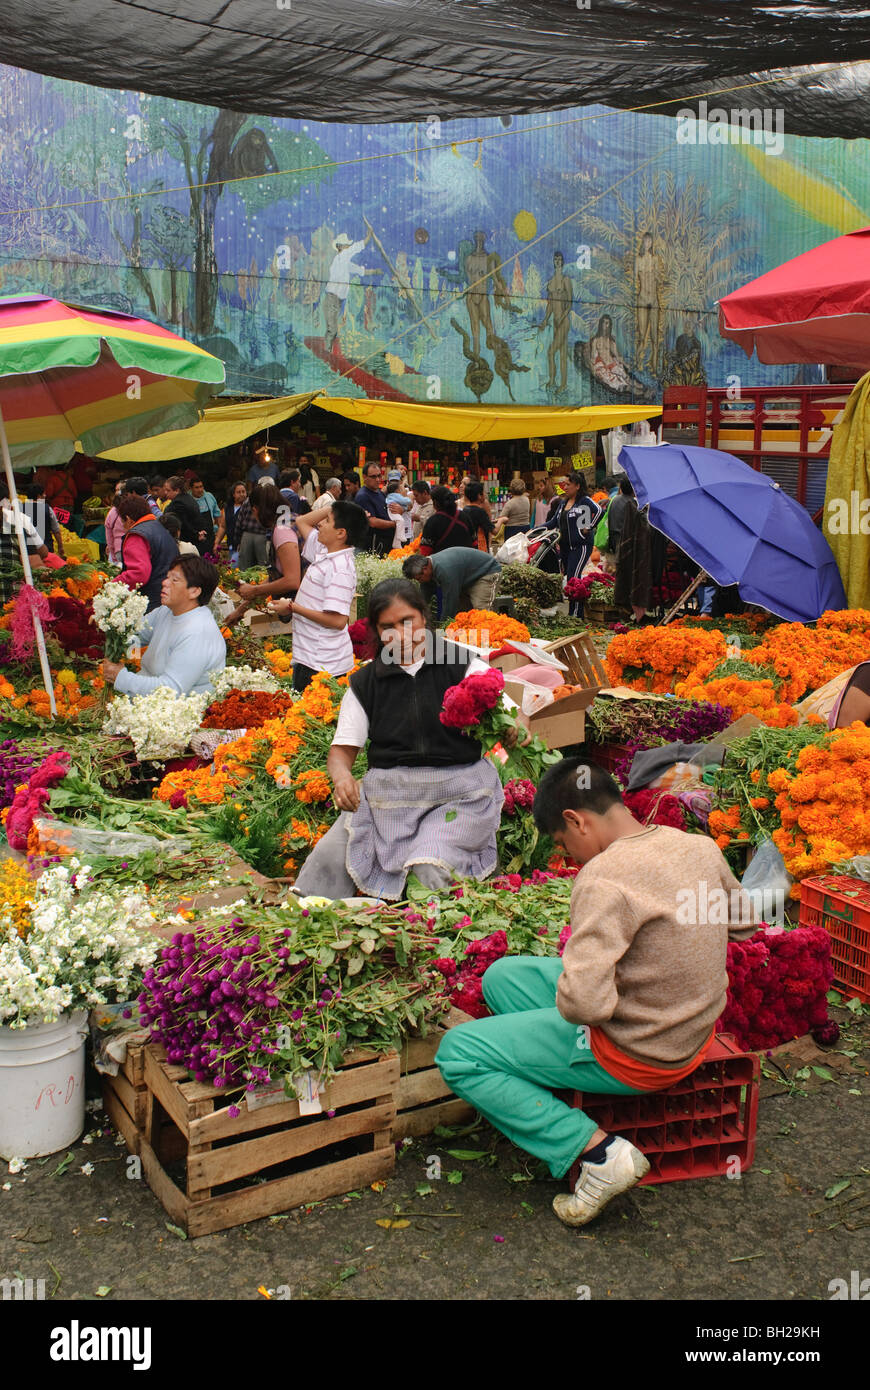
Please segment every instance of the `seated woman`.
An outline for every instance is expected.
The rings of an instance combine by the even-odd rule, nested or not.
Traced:
[[[368,620],[380,646],[376,658],[351,676],[326,764],[336,805],[343,813],[309,856],[295,884],[295,891],[334,899],[362,894],[393,900],[401,899],[408,875],[414,873],[428,888],[443,888],[457,875],[485,879],[497,866],[496,834],[504,801],[500,779],[491,762],[483,758],[478,741],[440,723],[439,716],[446,690],[471,674],[490,668],[467,650],[448,642],[434,648],[425,599],[417,586],[402,578],[376,584],[369,598]],[[351,772],[359,751],[367,744],[368,770],[360,783]]]
[[[841,695],[830,714],[829,728],[844,728],[857,721],[870,725],[870,660],[860,663],[845,674],[846,678]]]
[[[226,619],[226,626],[233,627],[257,598],[294,598],[301,580],[301,565],[298,537],[292,525],[282,520],[279,513],[284,506],[281,495],[275,487],[266,482],[257,484],[252,491],[249,499],[252,513],[268,537],[267,550],[268,580],[262,583],[241,583],[238,588],[242,601]]]
[[[211,692],[209,673],[225,667],[226,645],[208,605],[217,584],[218,575],[215,567],[198,555],[180,555],[169,568],[161,588],[162,606],[148,613],[139,634],[143,645],[147,644],[138,673],[127,670],[123,662],[102,661],[102,670],[105,681],[114,683],[116,692],[131,695],[147,694],[160,687],[170,687],[179,695]]]

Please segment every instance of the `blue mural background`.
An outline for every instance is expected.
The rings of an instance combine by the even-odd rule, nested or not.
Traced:
[[[750,145],[679,145],[673,119],[592,108],[487,121],[346,126],[252,117],[140,94],[99,90],[0,66],[0,295],[36,291],[156,318],[225,358],[230,393],[273,394],[320,389],[425,401],[561,404],[657,399],[667,383],[722,385],[736,371],[747,386],[805,379],[812,368],[764,368],[718,337],[715,299],[796,254],[868,221],[870,176],[864,141],[786,139],[777,156]]]

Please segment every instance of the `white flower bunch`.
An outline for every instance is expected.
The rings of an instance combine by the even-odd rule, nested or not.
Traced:
[[[199,728],[206,708],[212,697],[204,694],[194,694],[179,696],[170,687],[159,687],[150,693],[134,697],[114,696],[101,730],[108,734],[122,734],[132,738],[138,759],[163,759],[177,757],[187,748],[192,734]]]
[[[136,638],[148,607],[148,597],[118,582],[107,580],[92,600],[95,625],[106,635],[106,657],[111,660],[120,660],[125,655],[132,641]]]
[[[283,689],[281,683],[270,672],[246,666],[228,667],[209,673],[209,679],[215,693],[214,700],[221,700],[232,690],[274,693]]]
[[[142,891],[129,891],[120,897],[101,889],[88,889],[89,868],[73,858],[67,865],[56,865],[39,877],[32,913],[32,926],[26,940],[14,936],[0,944],[0,1025],[16,1028],[57,1021],[61,1014],[130,998],[137,989],[141,972],[155,959],[161,942],[146,931],[156,920]]]

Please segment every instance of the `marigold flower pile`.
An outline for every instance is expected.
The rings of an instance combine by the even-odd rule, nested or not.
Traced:
[[[241,691],[234,689],[225,697],[209,706],[202,721],[202,727],[232,730],[242,728],[258,728],[270,720],[279,718],[294,704],[290,694],[253,691]]]
[[[828,733],[822,746],[809,745],[799,753],[794,772],[779,768],[768,776],[768,786],[777,794],[775,804],[780,820],[780,828],[774,831],[773,840],[783,855],[788,871],[798,880],[829,870],[833,864],[870,852],[870,813],[867,790],[870,780],[870,727],[855,722],[849,728]]]
[[[35,895],[35,883],[27,865],[6,859],[0,866],[0,941],[13,935],[25,939],[31,927],[31,911]]]
[[[530,641],[530,632],[526,625],[504,614],[499,614],[486,610],[469,610],[457,614],[446,629],[446,635],[458,641],[466,642],[470,645],[486,648],[497,648],[509,640]]]

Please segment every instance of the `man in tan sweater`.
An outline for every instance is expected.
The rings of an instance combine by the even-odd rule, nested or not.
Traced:
[[[552,1093],[561,1090],[627,1095],[667,1088],[689,1074],[704,1060],[727,998],[726,946],[729,938],[746,938],[756,930],[758,917],[713,840],[666,827],[642,827],[623,804],[618,787],[606,773],[577,759],[564,759],[546,771],[533,803],[536,825],[585,867],[578,873],[571,899],[571,934],[562,958],[506,957],[492,965],[483,978],[484,997],[494,1016],[449,1030],[436,1059],[446,1081],[514,1142],[547,1162],[554,1177],[562,1177],[582,1154],[581,1170],[574,1193],[556,1196],[553,1210],[567,1224],[580,1227],[595,1217],[613,1197],[634,1185],[650,1168],[645,1156],[624,1138],[605,1134],[590,1118]]]

